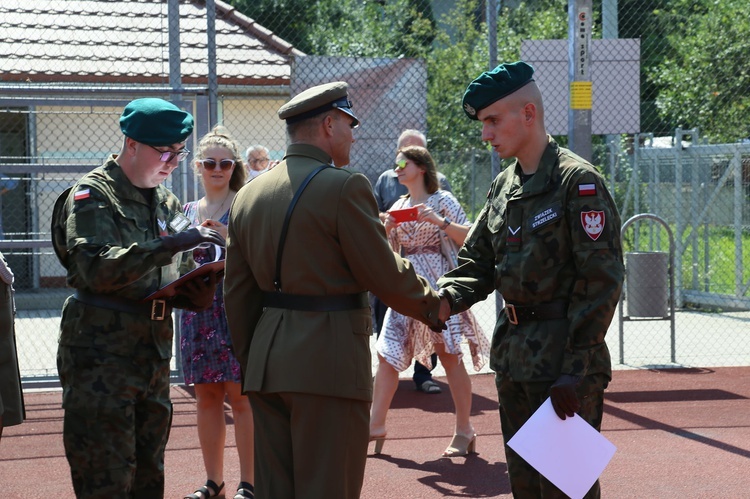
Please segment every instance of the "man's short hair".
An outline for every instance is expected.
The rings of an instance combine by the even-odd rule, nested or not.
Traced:
[[[310,134],[314,134],[318,126],[327,116],[331,116],[335,120],[341,119],[343,115],[341,113],[334,109],[321,114],[291,123],[287,123],[286,127],[287,133],[293,142],[302,138],[309,138]]]
[[[269,151],[265,146],[257,144],[259,145],[253,145],[248,148],[245,153],[245,157],[249,162],[250,158],[250,153],[261,151],[267,155],[269,154]]]
[[[427,140],[425,135],[421,131],[414,129],[405,129],[400,135],[397,142],[397,148],[400,148],[405,140],[409,138],[415,138],[421,141],[421,146],[426,148],[427,144]]]

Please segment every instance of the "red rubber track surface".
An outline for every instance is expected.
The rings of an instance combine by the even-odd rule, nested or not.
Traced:
[[[617,446],[617,452],[600,479],[604,498],[750,498],[750,367],[616,371],[605,398],[603,434]],[[477,453],[464,458],[447,459],[439,457],[451,438],[453,425],[452,402],[445,379],[437,379],[444,393],[430,396],[416,391],[410,379],[401,381],[388,416],[388,439],[380,456],[369,456],[362,494],[364,499],[460,497],[473,498],[511,498],[500,429],[494,378],[491,374],[471,376],[474,391],[472,421],[478,434]],[[23,424],[5,429],[0,444],[0,491],[7,498],[74,497],[63,449],[61,396],[59,392],[26,393],[27,419]],[[180,498],[196,489],[205,479],[195,424],[195,402],[191,387],[172,387],[175,416],[166,455],[166,498]],[[239,479],[231,412],[227,409],[227,445],[225,463],[226,491],[233,491]]]

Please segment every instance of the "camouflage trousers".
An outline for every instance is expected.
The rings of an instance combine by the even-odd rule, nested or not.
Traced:
[[[506,444],[549,396],[552,382],[514,382],[497,373],[496,380],[499,402],[499,409],[508,471],[513,497],[517,499],[566,498],[569,497],[541,475]],[[601,374],[584,377],[576,388],[581,405],[578,415],[598,430],[600,430],[603,412],[603,394],[608,382],[608,376]],[[584,497],[589,499],[600,498],[600,488],[598,480]]]
[[[170,368],[168,359],[117,356],[91,348],[60,346],[58,352],[58,369],[63,390],[64,425],[63,441],[77,498],[162,498],[164,494],[164,453],[170,430],[172,410],[169,394],[169,382]]]

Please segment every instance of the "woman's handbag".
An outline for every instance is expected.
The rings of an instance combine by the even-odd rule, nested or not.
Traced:
[[[438,229],[440,240],[441,252],[448,262],[449,266],[449,271],[457,267],[457,255],[460,248],[458,246],[443,230]]]
[[[449,270],[452,270],[457,267],[457,256],[460,248],[455,241],[448,236],[442,229],[438,229],[440,241],[441,252],[448,262]],[[445,217],[445,212],[441,209],[441,214]]]

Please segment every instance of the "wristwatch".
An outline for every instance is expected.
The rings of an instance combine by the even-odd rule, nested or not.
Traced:
[[[448,217],[444,217],[444,222],[440,227],[441,230],[445,230],[452,222]]]

